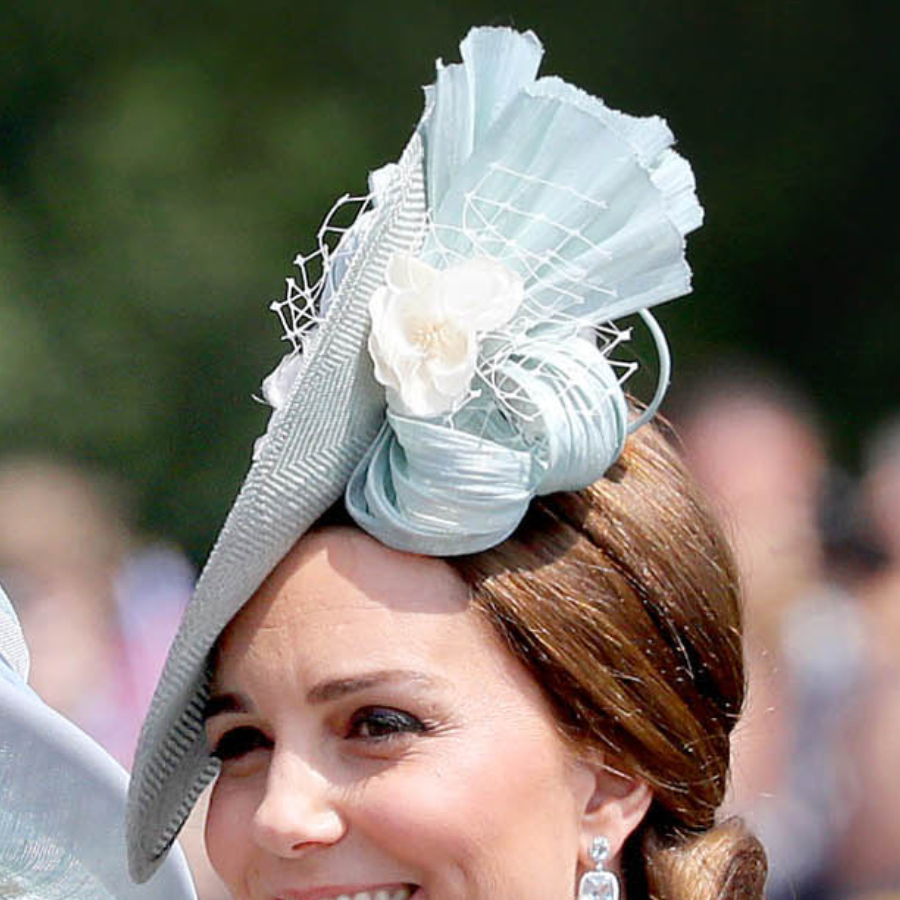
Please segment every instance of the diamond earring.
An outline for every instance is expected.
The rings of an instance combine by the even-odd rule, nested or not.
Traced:
[[[619,900],[619,882],[617,876],[612,872],[605,870],[604,865],[609,853],[609,843],[607,838],[601,836],[594,839],[591,845],[590,854],[595,866],[595,870],[586,872],[580,879],[578,891],[578,900]]]

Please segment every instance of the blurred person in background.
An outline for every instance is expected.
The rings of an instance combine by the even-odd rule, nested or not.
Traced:
[[[866,587],[866,598],[874,617],[883,624],[885,630],[873,635],[877,657],[881,663],[896,663],[898,654],[897,640],[900,635],[900,415],[877,430],[869,444],[863,483],[865,508],[886,559],[877,574],[870,579]]]
[[[194,585],[194,568],[175,546],[141,541],[130,525],[125,492],[114,479],[64,460],[33,456],[16,456],[0,460],[0,575],[19,616],[32,656],[31,684],[43,700],[91,735],[129,769],[140,727],[182,610]],[[217,900],[226,896],[206,860],[199,821],[188,826],[183,839],[201,900]]]
[[[124,765],[130,766],[139,727],[174,629],[193,582],[193,572],[187,560],[174,548],[158,545],[142,546],[130,530],[123,493],[114,481],[67,462],[21,456],[0,462],[0,572],[21,620],[33,657],[33,685],[44,700],[92,735]]]
[[[900,418],[895,418],[877,430],[869,443],[863,479],[863,501],[868,520],[884,554],[883,566],[860,587],[866,618],[868,682],[856,705],[850,742],[854,781],[853,794],[858,798],[839,855],[847,896],[866,898],[887,897],[890,889],[900,898],[900,781],[896,775],[900,761]]]
[[[747,818],[763,840],[770,858],[770,900],[837,897],[837,879],[832,870],[852,804],[847,788],[844,745],[849,709],[861,680],[863,636],[858,604],[829,574],[817,517],[827,464],[815,417],[806,402],[781,384],[753,370],[730,373],[718,365],[715,385],[683,396],[676,419],[689,463],[730,524],[745,590],[748,702],[733,744],[733,778],[730,810]]]

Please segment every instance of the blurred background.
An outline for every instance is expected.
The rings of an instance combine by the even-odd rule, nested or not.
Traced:
[[[337,196],[365,191],[365,172],[397,157],[422,110],[419,86],[432,80],[434,58],[458,59],[457,44],[472,23],[534,28],[547,48],[543,72],[559,74],[631,114],[664,113],[693,165],[708,219],[689,244],[696,293],[657,311],[674,347],[676,388],[664,409],[680,430],[686,454],[721,506],[735,540],[747,583],[751,701],[736,751],[733,809],[751,818],[771,848],[773,897],[886,897],[900,889],[900,672],[900,341],[900,189],[894,167],[900,9],[894,4],[823,0],[608,0],[602,3],[466,0],[353,0],[327,5],[296,0],[191,0],[181,5],[125,0],[29,0],[4,7],[0,31],[0,578],[20,610],[35,660],[35,686],[127,763],[149,693],[189,588],[249,464],[252,439],[264,430],[268,411],[252,397],[286,349],[268,303],[280,297],[295,253],[312,249],[316,227]],[[202,886],[206,900],[221,896],[211,878]]]

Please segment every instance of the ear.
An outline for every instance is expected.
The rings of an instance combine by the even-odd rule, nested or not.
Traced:
[[[589,853],[592,842],[596,837],[605,836],[609,842],[609,867],[617,869],[619,856],[625,842],[645,817],[652,800],[652,792],[646,781],[628,776],[609,768],[602,760],[598,762],[580,762],[582,785],[581,838],[579,852],[579,862],[584,870],[595,867]]]

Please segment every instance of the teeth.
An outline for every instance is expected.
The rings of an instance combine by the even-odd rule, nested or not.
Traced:
[[[353,895],[343,894],[329,900],[409,900],[413,892],[411,888],[403,887],[393,891],[385,889],[379,889],[373,892],[360,892]]]

